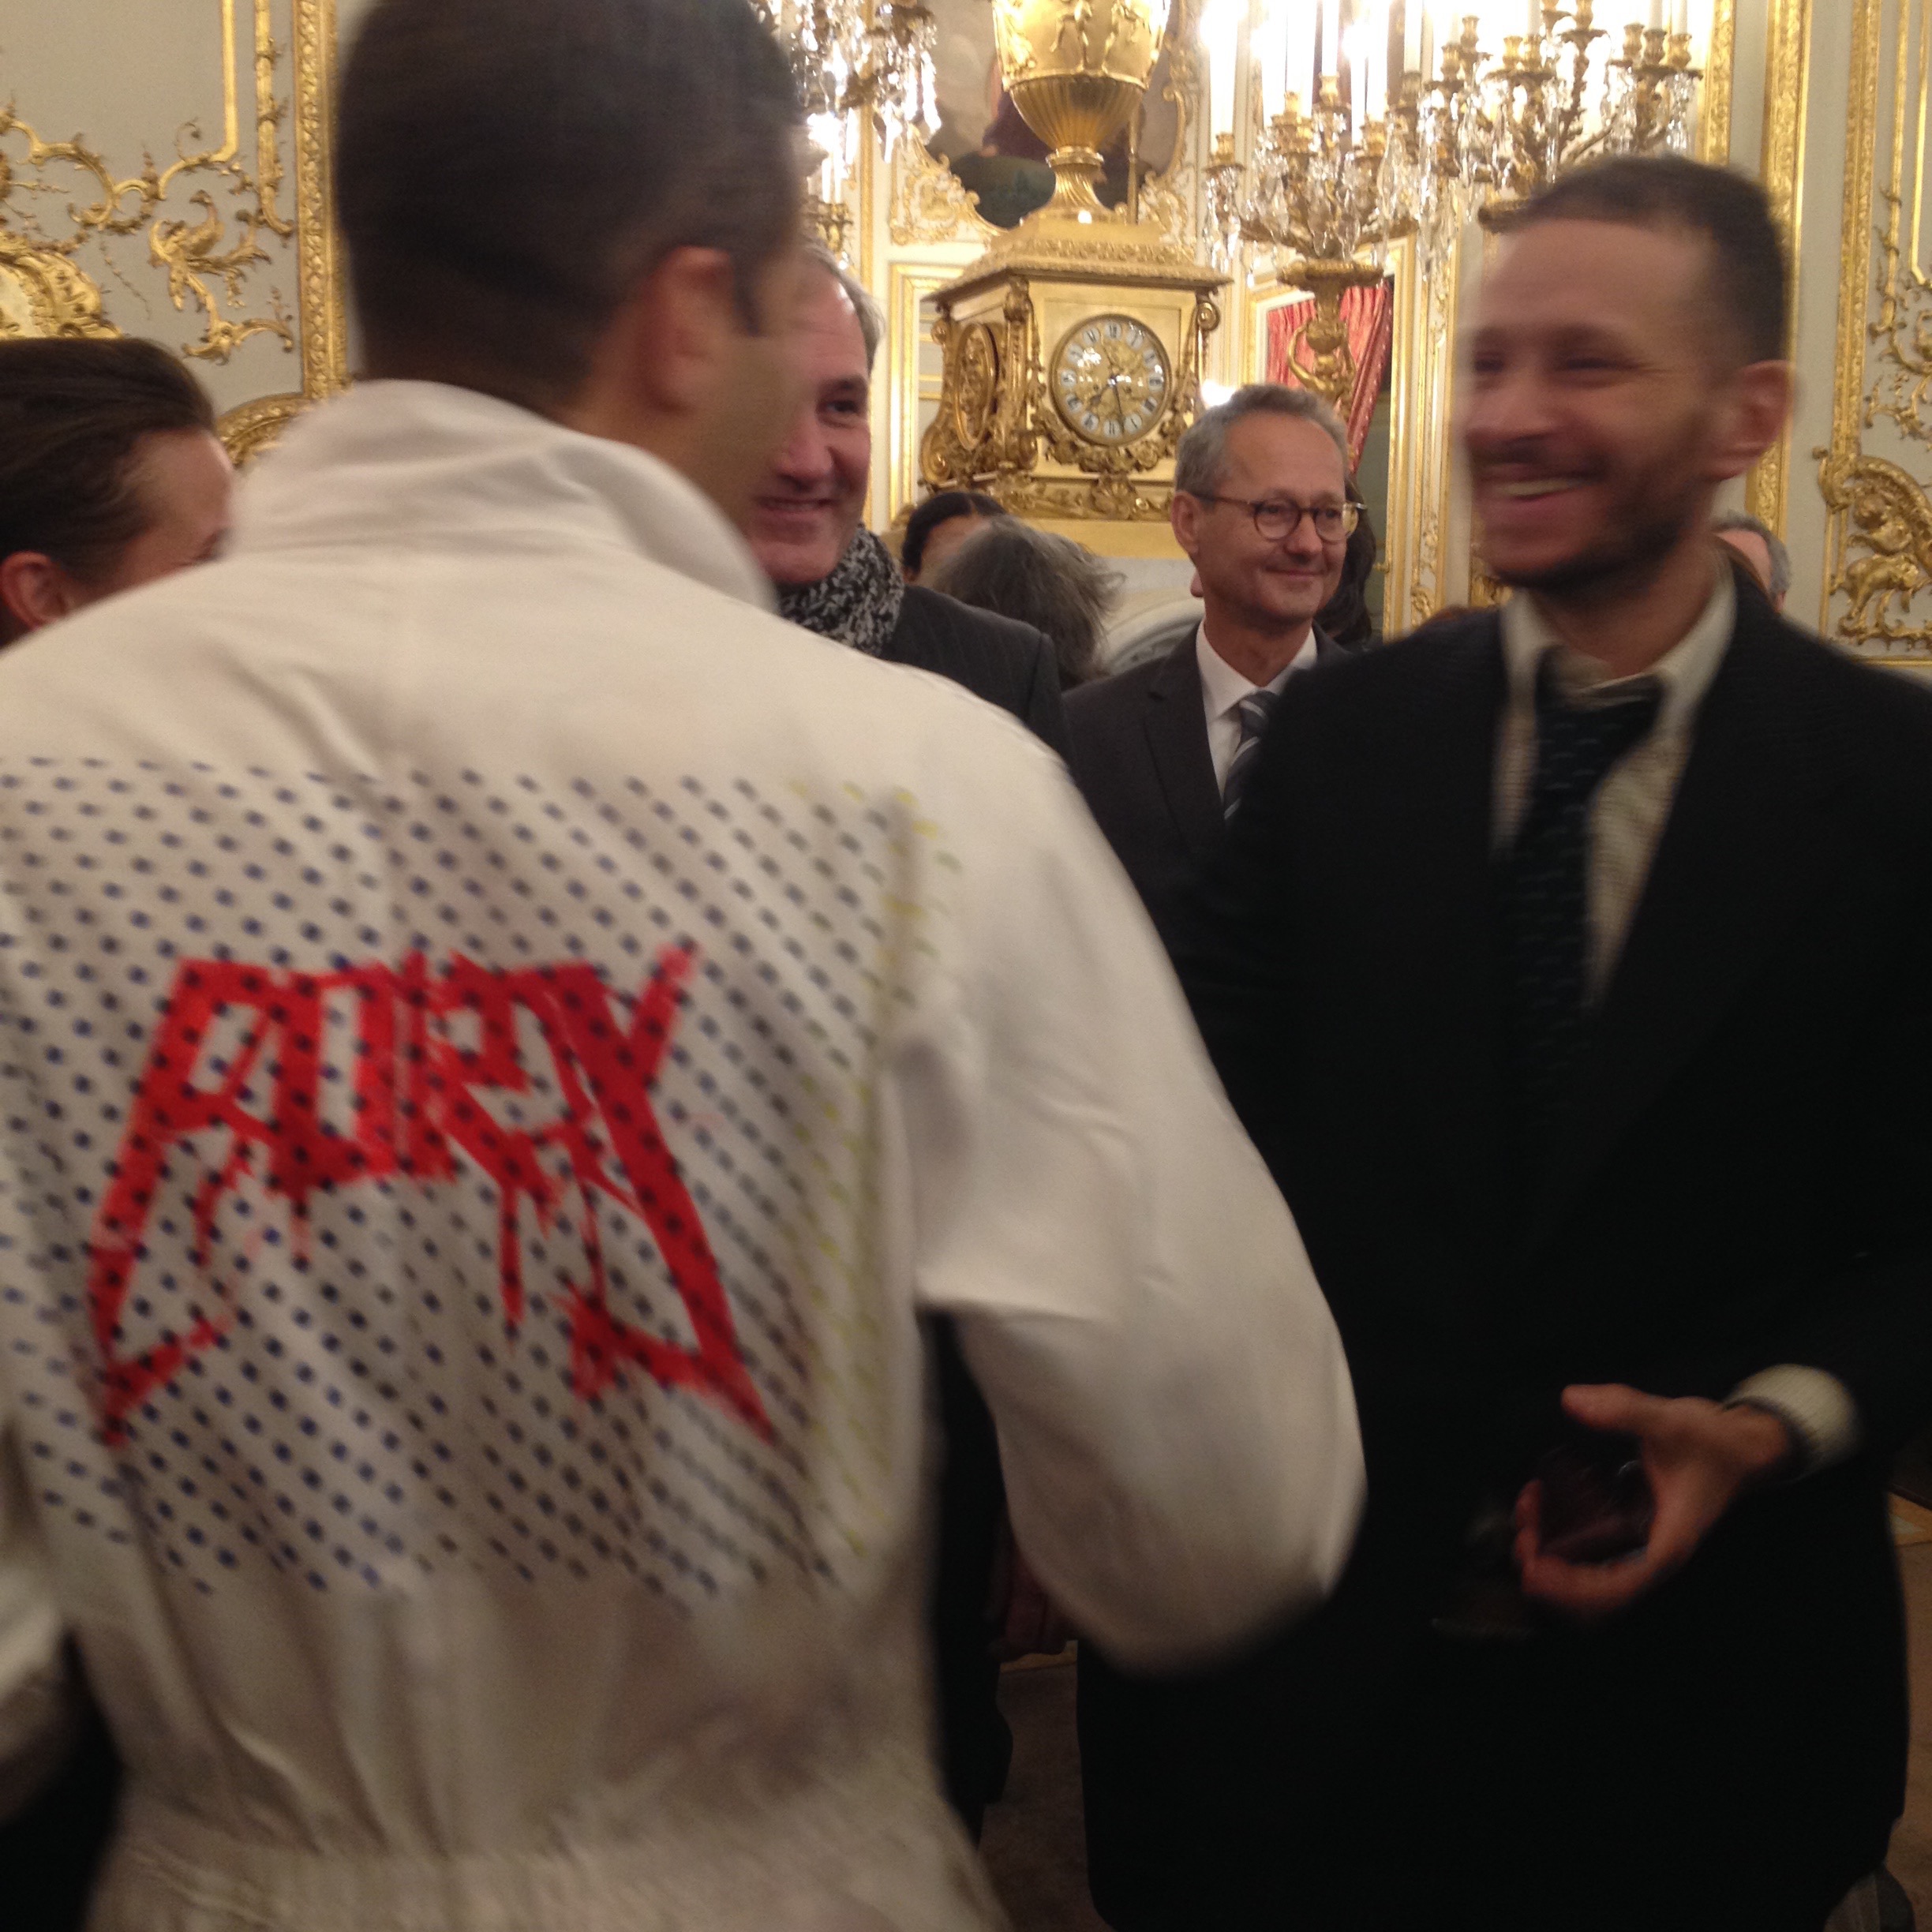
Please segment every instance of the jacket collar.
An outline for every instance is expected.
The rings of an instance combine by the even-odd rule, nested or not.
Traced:
[[[245,484],[234,545],[238,552],[310,547],[422,547],[496,552],[520,545],[539,549],[616,548],[639,555],[740,601],[770,608],[773,593],[741,537],[714,505],[668,464],[637,448],[568,429],[522,408],[474,391],[435,383],[385,380],[363,384],[305,414]]]

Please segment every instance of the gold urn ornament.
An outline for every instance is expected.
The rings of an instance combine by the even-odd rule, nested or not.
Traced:
[[[1168,0],[994,0],[995,34],[1003,81],[1022,118],[1051,150],[1047,159],[1057,179],[1049,216],[1103,214],[1094,185],[1103,170],[1104,150],[1125,130],[1139,108],[1158,57],[1167,23]]]
[[[945,370],[940,406],[920,445],[921,479],[931,489],[965,486],[988,490],[1013,512],[1036,519],[1151,522],[1166,519],[1175,444],[1196,412],[1206,340],[1220,320],[1214,298],[1226,280],[1169,242],[1159,227],[1103,205],[1098,192],[1108,152],[1133,124],[1155,70],[1168,24],[1169,0],[992,0],[1002,80],[1021,117],[1047,146],[1056,188],[1049,203],[994,240],[983,256],[935,296]]]

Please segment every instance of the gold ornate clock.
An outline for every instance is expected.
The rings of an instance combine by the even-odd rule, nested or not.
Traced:
[[[921,440],[920,475],[927,487],[984,489],[1017,515],[1049,522],[1160,526],[1169,515],[1175,444],[1197,413],[1207,339],[1220,320],[1215,298],[1226,280],[1169,237],[1161,223],[1105,207],[1095,195],[1108,149],[1133,121],[1168,25],[1169,0],[992,0],[1001,69],[1015,108],[1047,144],[1057,185],[1052,202],[994,240],[984,255],[934,297],[945,369],[938,410]],[[1090,535],[1121,546],[1119,554],[1146,554],[1149,534]]]
[[[1055,404],[1069,428],[1089,442],[1102,445],[1133,442],[1151,430],[1167,405],[1171,388],[1171,372],[1166,353],[1156,335],[1131,316],[1106,313],[1076,324],[1062,339],[1050,361],[1048,378]]]

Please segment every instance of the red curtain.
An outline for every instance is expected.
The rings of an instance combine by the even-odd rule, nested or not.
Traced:
[[[1353,392],[1342,411],[1353,459],[1358,462],[1376,402],[1387,373],[1391,354],[1394,288],[1391,279],[1375,286],[1346,288],[1340,299],[1340,313],[1357,369]],[[1312,362],[1304,344],[1298,363],[1290,359],[1290,347],[1297,330],[1314,313],[1312,297],[1276,307],[1267,313],[1266,379],[1301,387],[1301,373]]]

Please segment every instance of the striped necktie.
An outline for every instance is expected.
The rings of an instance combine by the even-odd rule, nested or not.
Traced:
[[[1280,695],[1277,691],[1263,688],[1239,699],[1237,709],[1241,735],[1222,786],[1224,818],[1231,819],[1239,804],[1243,792],[1256,762],[1266,727]]]

